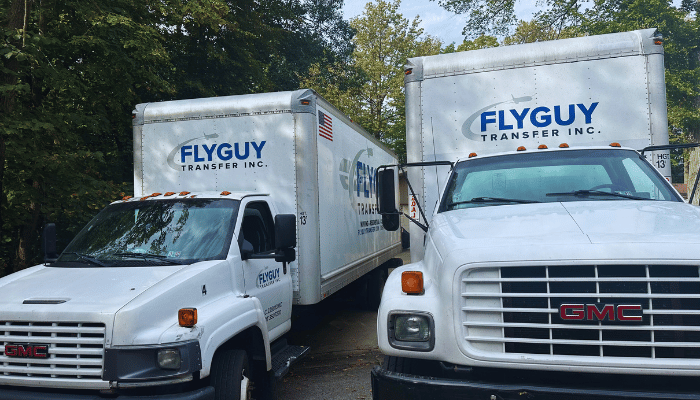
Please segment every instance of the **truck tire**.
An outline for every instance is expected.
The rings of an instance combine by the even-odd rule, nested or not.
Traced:
[[[365,308],[368,310],[376,311],[379,307],[384,286],[388,276],[388,272],[384,265],[376,268],[364,277],[366,278]]]
[[[233,349],[221,350],[216,354],[212,362],[211,385],[215,390],[214,400],[251,400],[252,385],[250,369],[246,352],[243,350]]]

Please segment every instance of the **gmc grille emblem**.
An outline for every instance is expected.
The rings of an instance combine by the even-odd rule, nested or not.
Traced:
[[[562,304],[559,308],[559,316],[562,320],[573,321],[609,321],[632,322],[638,322],[642,321],[642,313],[643,307],[639,304]]]
[[[4,353],[6,357],[19,358],[39,358],[41,359],[49,357],[49,344],[6,344],[5,346]]]

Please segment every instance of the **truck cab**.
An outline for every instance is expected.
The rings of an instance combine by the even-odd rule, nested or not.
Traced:
[[[386,356],[383,366],[372,370],[374,399],[478,398],[513,399],[522,397],[542,399],[682,398],[697,392],[692,383],[700,374],[697,362],[700,340],[696,334],[700,295],[700,209],[686,203],[661,174],[638,152],[615,143],[608,147],[568,147],[524,149],[482,156],[474,154],[453,164],[426,232],[423,260],[396,269],[387,280],[378,316],[378,345]],[[391,181],[390,174],[379,182]]]
[[[250,368],[269,369],[271,365],[270,345],[291,327],[292,284],[288,263],[294,259],[295,233],[295,216],[280,215],[267,195],[249,193],[167,192],[116,201],[101,211],[53,262],[31,268],[0,280],[0,302],[3,312],[1,341],[5,343],[0,370],[0,398],[15,398],[28,389],[65,389],[96,390],[103,394],[129,396],[185,384],[189,398],[209,398],[214,389],[208,382],[232,366],[218,360],[231,348],[245,344]],[[242,380],[238,393],[248,390],[249,381]],[[13,386],[25,387],[15,392]]]

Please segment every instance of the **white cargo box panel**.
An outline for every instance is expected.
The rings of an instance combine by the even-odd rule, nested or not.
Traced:
[[[142,104],[135,109],[134,133],[135,195],[140,196],[155,192],[204,191],[246,192],[269,195],[279,212],[297,215],[297,261],[289,265],[293,276],[296,304],[316,303],[395,255],[400,247],[398,233],[381,230],[380,218],[372,207],[375,202],[372,173],[379,165],[396,163],[396,157],[357,125],[312,91],[270,93]]]
[[[530,151],[544,144],[551,148],[565,143],[572,147],[606,145],[616,141],[623,146],[639,149],[656,144],[668,144],[667,117],[664,80],[663,47],[654,43],[654,29],[493,48],[409,59],[406,66],[407,158],[409,162],[444,160],[454,161],[471,153],[482,155],[515,150],[522,145]],[[448,167],[409,171],[409,178],[417,189],[419,200],[430,217],[438,198],[438,189],[447,175]],[[667,151],[647,155],[665,177],[670,180],[670,164]]]

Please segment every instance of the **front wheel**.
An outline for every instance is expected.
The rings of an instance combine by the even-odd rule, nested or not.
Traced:
[[[211,384],[215,389],[214,400],[251,400],[252,386],[251,375],[247,355],[244,350],[235,349],[221,350],[216,354],[212,363]]]

